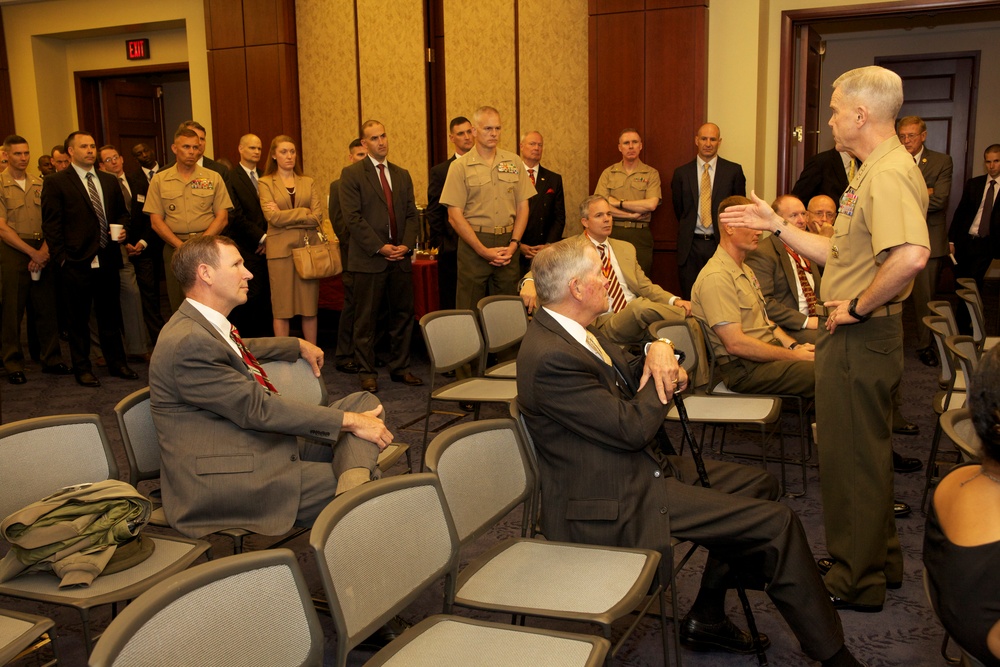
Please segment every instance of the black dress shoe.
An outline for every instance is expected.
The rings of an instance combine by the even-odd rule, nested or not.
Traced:
[[[704,623],[689,617],[684,620],[681,629],[681,643],[688,648],[699,651],[710,651],[719,650],[733,653],[746,654],[753,654],[755,650],[751,635],[747,632],[737,627],[727,618],[717,623]],[[769,638],[764,634],[760,632],[759,637],[762,649],[766,649],[770,644]]]
[[[139,377],[137,373],[128,366],[124,364],[115,368],[111,368],[109,371],[112,376],[128,380],[135,380]]]
[[[50,366],[45,366],[41,369],[44,374],[62,375],[68,375],[72,373],[71,369],[65,364],[61,362]]]
[[[342,373],[351,374],[358,374],[361,369],[354,361],[349,361],[344,363],[336,365],[336,369]]]
[[[864,613],[880,613],[883,609],[883,605],[870,605],[850,602],[839,597],[831,594],[830,600],[834,607],[839,610],[856,611]]]
[[[361,380],[361,388],[363,391],[367,391],[374,394],[378,392],[378,386],[376,378],[367,378]]]
[[[391,374],[390,377],[391,381],[399,383],[403,383],[408,386],[418,386],[423,385],[423,381],[418,377],[409,372],[402,374]]]
[[[21,371],[16,371],[8,374],[8,380],[10,384],[21,385],[27,383],[27,379],[25,373]]]
[[[910,457],[904,457],[893,451],[893,465],[895,472],[906,473],[919,472],[922,468],[923,464],[919,459]]]
[[[100,381],[94,376],[92,372],[82,372],[76,374],[76,382],[82,386],[95,388],[101,386]]]
[[[939,365],[939,362],[936,353],[932,347],[917,349],[917,355],[920,361],[925,365],[931,367],[935,367]]]
[[[470,413],[475,411],[476,404],[473,402],[459,402],[459,408],[465,412]]]
[[[912,512],[911,507],[906,503],[898,500],[894,502],[893,507],[894,514],[896,518],[900,518],[908,516]]]
[[[920,430],[916,424],[907,422],[900,426],[893,428],[893,433],[911,436],[915,436],[919,434]]]

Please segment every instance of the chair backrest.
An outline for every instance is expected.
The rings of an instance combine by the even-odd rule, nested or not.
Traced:
[[[524,503],[526,515],[530,510],[530,499],[534,489],[534,476],[517,423],[511,419],[492,419],[451,426],[433,439],[424,458],[426,467],[440,478],[449,511],[454,521],[461,544],[465,545],[478,538],[519,504]]]
[[[120,401],[114,408],[129,465],[129,482],[136,487],[140,481],[155,479],[160,477],[160,447],[151,414],[149,393],[150,389],[146,387],[130,394]]]
[[[704,359],[708,366],[709,381],[706,387],[706,393],[711,394],[717,391],[721,392],[730,393],[723,381],[716,379],[716,374],[717,366],[715,353],[711,342],[710,333],[710,328],[705,321],[698,319],[697,321],[701,329],[703,335],[704,345],[699,346],[704,352]]]
[[[961,288],[970,290],[974,292],[981,311],[984,309],[982,297],[977,282],[972,278],[957,278],[956,282]]]
[[[950,388],[955,378],[954,368],[955,364],[951,353],[944,342],[948,336],[954,335],[951,330],[946,318],[942,316],[924,316],[921,321],[929,329],[935,342],[940,362],[939,383]]]
[[[335,498],[320,514],[311,531],[310,540],[337,632],[336,666],[345,666],[348,652],[362,640],[411,603],[430,584],[446,573],[446,599],[452,599],[458,560],[458,537],[446,507],[438,477],[430,472],[383,478],[358,487]],[[398,564],[388,575],[377,563]]]
[[[700,354],[697,348],[701,347],[701,343],[695,343],[687,326],[680,324],[669,324],[664,319],[649,326],[649,332],[653,338],[667,338],[674,344],[675,350],[684,352],[685,356],[682,366],[687,373],[689,378],[693,380],[694,373],[698,365]]]
[[[74,414],[34,418],[0,425],[0,519],[67,486],[118,478],[118,468],[99,414]]]
[[[471,310],[439,310],[424,315],[419,322],[432,365],[432,373],[436,374],[453,370],[467,363],[480,360],[483,348],[483,342],[475,313]]]
[[[978,461],[981,456],[982,443],[975,431],[970,410],[966,408],[945,411],[940,418],[940,424],[943,432],[959,449],[963,455],[963,459],[967,461]]]
[[[527,330],[528,321],[526,309],[520,297],[507,295],[496,295],[486,297],[480,300],[477,305],[487,353],[494,353],[508,348],[518,343],[524,336]]]
[[[965,335],[947,337],[945,341],[946,346],[957,364],[964,374],[967,388],[978,365],[980,353],[978,348],[972,337]]]
[[[123,667],[142,664],[180,665],[187,664],[224,666],[231,665],[270,667],[317,665],[322,662],[324,642],[323,632],[304,577],[293,553],[285,548],[245,553],[207,562],[175,575],[151,588],[126,607],[111,623],[98,641],[90,659],[90,667]]]
[[[326,384],[322,378],[317,378],[313,373],[311,365],[304,359],[300,358],[293,362],[274,360],[263,361],[261,365],[271,382],[282,396],[313,405],[328,405],[328,396]]]
[[[982,347],[985,341],[986,336],[985,329],[985,322],[982,307],[978,292],[967,289],[959,289],[956,293],[964,302],[969,314],[972,326],[972,336],[977,346]]]
[[[945,335],[955,335],[959,333],[955,316],[954,310],[951,303],[945,300],[935,300],[927,302],[927,306],[930,311],[936,315],[945,318],[948,328],[948,333]]]

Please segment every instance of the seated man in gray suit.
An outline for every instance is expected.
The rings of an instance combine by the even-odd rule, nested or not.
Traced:
[[[684,389],[687,379],[674,358],[672,344],[664,339],[648,344],[644,357],[629,356],[591,326],[606,309],[608,287],[595,246],[577,236],[542,249],[532,264],[540,306],[521,344],[518,359],[518,400],[527,428],[538,448],[543,532],[551,540],[667,550],[671,536],[704,545],[710,550],[698,595],[682,625],[682,642],[695,649],[753,653],[751,636],[728,620],[724,606],[731,568],[750,579],[761,581],[808,656],[827,667],[860,665],[845,646],[840,620],[815,566],[800,521],[791,509],[775,501],[780,493],[776,480],[762,469],[708,460],[705,465],[713,488],[702,488],[691,457],[665,456],[654,446],[675,391]]]
[[[186,241],[173,256],[172,267],[186,297],[161,332],[151,360],[149,374],[152,417],[161,446],[161,476],[164,510],[171,526],[192,538],[235,526],[266,535],[280,535],[297,525],[310,525],[335,495],[371,480],[379,452],[394,440],[379,417],[383,408],[371,393],[355,393],[324,408],[287,400],[274,389],[256,358],[292,361],[306,358],[318,378],[325,356],[321,349],[301,339],[286,337],[242,340],[227,318],[232,309],[247,300],[249,273],[234,242],[223,236],[201,236]],[[333,450],[326,462],[301,460],[296,435],[329,443]]]

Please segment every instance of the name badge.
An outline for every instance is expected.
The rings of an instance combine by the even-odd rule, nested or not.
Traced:
[[[100,268],[99,259],[97,255],[96,254],[93,260],[92,259],[91,267],[92,269],[96,269]]]
[[[137,194],[136,198],[138,203],[144,203],[146,199],[145,195],[141,194]]]
[[[838,213],[852,218],[858,200],[858,196],[853,189],[848,189],[841,197]]]

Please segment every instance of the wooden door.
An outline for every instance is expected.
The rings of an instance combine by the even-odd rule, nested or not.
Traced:
[[[131,150],[134,145],[141,142],[146,143],[155,148],[156,155],[161,157],[165,155],[165,140],[163,122],[162,88],[155,84],[128,81],[120,78],[110,78],[101,81],[101,88],[104,134],[105,143],[114,145],[127,160],[131,160]]]
[[[891,69],[902,77],[904,88],[904,101],[899,116],[917,115],[924,120],[928,129],[926,145],[930,149],[951,155],[954,166],[948,213],[949,221],[959,202],[965,181],[973,172],[973,166],[979,159],[985,146],[976,146],[974,139],[975,116],[979,52],[913,55],[875,58],[875,64]]]
[[[789,168],[786,172],[788,182],[781,184],[779,192],[788,192],[794,182],[794,177],[800,173],[806,160],[816,154],[820,127],[820,80],[822,53],[822,40],[820,34],[809,24],[797,27],[795,75],[794,110],[792,140],[788,142],[790,153],[788,160]]]

